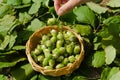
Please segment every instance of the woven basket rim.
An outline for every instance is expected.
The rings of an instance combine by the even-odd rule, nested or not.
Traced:
[[[64,27],[60,28],[57,26],[46,26],[34,32],[30,37],[26,44],[26,54],[29,62],[32,66],[35,71],[40,72],[45,75],[56,76],[58,76],[70,74],[76,69],[79,68],[80,65],[84,57],[84,46],[83,41],[81,36],[79,35],[72,29],[67,26],[62,26]],[[51,30],[52,29],[56,29],[60,30],[65,29],[70,31],[74,33],[73,34],[77,37],[79,41],[81,46],[81,50],[80,55],[78,59],[76,59],[76,61],[71,64],[73,65],[66,66],[62,68],[50,70],[45,69],[36,63],[34,61],[32,58],[30,52],[31,54],[31,49],[30,51],[31,48],[30,43],[32,42],[31,38],[32,40],[36,34],[39,33],[40,36],[41,35],[42,37],[42,34],[40,34],[42,31],[40,30],[46,30],[47,29]]]

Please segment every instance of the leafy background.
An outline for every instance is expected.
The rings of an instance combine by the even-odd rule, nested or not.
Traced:
[[[120,25],[120,7],[119,0],[103,0],[101,3],[101,0],[96,0],[96,3],[92,2],[88,2],[88,3],[77,6],[71,11],[64,15],[60,17],[56,15],[53,4],[53,0],[3,0],[1,4],[0,5],[0,80],[57,80],[109,80],[119,80],[120,78]],[[25,52],[26,47],[25,46],[27,41],[32,33],[38,29],[48,25],[47,22],[49,18],[54,18],[58,19],[58,24],[53,24],[56,25],[66,25],[77,31],[77,33],[81,35],[84,41],[85,51],[85,56],[83,61],[79,69],[75,70],[72,74],[63,76],[56,77],[46,76],[34,71],[28,61]]]

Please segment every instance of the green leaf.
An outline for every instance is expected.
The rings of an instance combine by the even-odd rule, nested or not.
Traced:
[[[26,58],[22,58],[18,57],[18,59],[11,62],[1,62],[0,60],[0,68],[11,67],[15,66],[18,62],[26,60]]]
[[[101,76],[100,80],[107,80],[107,75],[108,77],[109,72],[111,69],[112,68],[106,67],[105,67],[101,74]]]
[[[11,27],[8,31],[8,33],[9,35],[13,33],[14,29],[20,25],[20,21],[19,23],[18,19],[15,19],[12,25],[11,26]]]
[[[20,9],[24,8],[29,7],[32,5],[30,4],[26,4],[22,5],[14,6],[15,9]],[[26,9],[26,11],[27,11],[27,10]]]
[[[54,13],[55,13],[55,7],[51,6],[53,7],[49,7],[49,11],[47,12]]]
[[[75,31],[83,36],[87,36],[91,35],[92,31],[92,28],[88,25],[82,25],[76,24],[73,28]]]
[[[120,8],[116,8],[118,9],[112,9],[113,14],[114,13],[118,13],[120,10]]]
[[[119,37],[120,28],[119,30],[120,24],[111,23],[108,27],[108,30],[110,34],[117,38]]]
[[[104,26],[103,26],[101,30],[97,33],[100,37],[105,38],[106,38],[110,36],[111,36],[108,31],[108,28]]]
[[[15,46],[11,49],[16,50],[22,50],[26,48],[27,47],[20,45],[16,45],[18,46]]]
[[[103,21],[103,22],[105,26],[102,32],[104,31],[104,34],[101,35],[105,37],[103,38],[106,38],[110,36],[111,36],[111,41],[109,38],[110,41],[109,42],[110,44],[108,45],[112,44],[115,48],[119,49],[120,41],[119,42],[120,36],[119,37],[120,31],[120,16],[112,16],[114,17],[109,17],[109,18]],[[108,43],[108,41],[105,42],[104,40],[104,44]],[[108,36],[105,36],[106,35]]]
[[[105,13],[108,9],[108,8],[101,6],[100,5],[93,2],[87,2],[87,6],[92,10],[98,14],[100,14]]]
[[[16,24],[15,17],[16,16],[6,15],[1,19],[0,20],[0,33],[3,35],[7,35],[7,33],[8,33],[11,28],[12,30],[12,27],[16,27],[14,25]],[[14,21],[15,21],[15,22],[14,23]],[[7,23],[6,24],[6,22],[7,22]]]
[[[4,38],[4,40],[0,45],[0,50],[4,50],[8,45],[8,49],[11,49],[14,45],[16,41],[17,35],[17,33],[16,32],[12,32],[14,33],[10,35],[6,35]]]
[[[10,55],[18,52],[14,51],[7,51],[9,52],[4,52],[0,53],[0,56],[5,56]],[[2,60],[1,59],[1,61],[2,61]]]
[[[118,72],[112,76],[109,80],[119,80],[120,78],[120,71]]]
[[[113,67],[110,71],[107,77],[107,80],[108,80],[115,74],[120,71],[119,68],[120,67]]]
[[[20,0],[7,0],[7,4],[14,5],[19,5],[23,2]]]
[[[7,76],[0,74],[0,80],[7,80]]]
[[[39,0],[32,0],[34,3],[38,1]]]
[[[2,41],[0,38],[0,43],[1,45]]]
[[[31,0],[22,0],[23,5],[24,4],[28,4],[31,3]]]
[[[120,43],[119,38],[115,38],[114,36],[110,36],[106,38],[103,38],[102,42],[102,46],[104,50],[107,46],[111,45],[116,49],[116,53],[117,55],[120,50],[119,47]]]
[[[98,51],[96,52],[95,52],[93,57],[92,64],[94,67],[98,67],[97,68],[102,66],[103,64],[104,66],[105,60],[105,53],[102,51]]]
[[[62,20],[67,22],[70,23],[74,23],[76,19],[75,14],[74,15],[73,11],[71,11],[67,13],[60,17],[61,20],[62,18]]]
[[[7,3],[7,0],[1,0],[2,3]]]
[[[105,50],[105,56],[106,60],[105,58],[106,65],[107,63],[108,65],[112,63],[116,57],[116,49],[111,45],[110,45],[106,47]]]
[[[28,26],[26,30],[33,31],[37,30],[44,26],[45,24],[41,21],[39,19],[35,18],[31,23],[32,24]]]
[[[9,37],[8,35],[4,37],[4,41],[0,44],[0,50],[4,50],[7,46],[9,44],[10,36]]]
[[[35,75],[29,80],[37,80],[37,77],[39,76]]]
[[[1,18],[7,14],[10,13],[12,13],[12,6],[8,5],[2,5],[4,6],[0,6],[0,18]]]
[[[107,4],[107,6],[114,7],[120,7],[119,0],[110,0]]]
[[[16,41],[17,35],[17,33],[15,31],[14,33],[10,35],[9,45],[8,46],[10,50],[14,45]]]
[[[117,16],[113,16],[108,18],[103,21],[104,25],[108,25],[109,26],[111,24],[117,24],[115,23],[120,24],[120,16],[118,14]]]
[[[99,36],[95,36],[94,40],[93,38],[94,50],[97,50],[102,48],[102,43],[101,42],[102,38]]]
[[[96,43],[94,43],[94,50],[97,50],[102,48],[102,43],[100,42]]]
[[[40,0],[36,1],[38,2],[33,3],[31,7],[28,12],[30,14],[34,14],[38,12],[41,5],[41,4]]]
[[[23,25],[29,22],[32,18],[27,12],[23,12],[25,13],[19,13],[19,20]]]
[[[77,18],[78,22],[92,25],[94,28],[96,24],[95,20],[96,22],[96,17],[92,10],[91,10],[86,6],[81,6],[79,7],[78,7],[74,9],[73,8],[73,12],[76,16],[76,20]]]
[[[115,17],[110,17],[107,19],[103,21],[104,25],[105,25],[99,33],[99,34],[102,38],[102,44],[105,46],[113,45],[115,48],[119,50],[120,40],[119,42],[120,36],[119,38],[120,26],[120,16],[113,16]]]
[[[49,4],[50,0],[41,0],[42,4],[44,7],[48,7],[49,9]]]
[[[28,62],[27,64],[23,64],[23,65],[18,67],[14,67],[11,72],[11,74],[13,78],[13,80],[30,80],[30,79],[35,73],[35,72],[32,67]]]

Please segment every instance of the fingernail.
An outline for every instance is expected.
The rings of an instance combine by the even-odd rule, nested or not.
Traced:
[[[57,14],[60,16],[63,15],[63,11],[62,10],[58,10]]]

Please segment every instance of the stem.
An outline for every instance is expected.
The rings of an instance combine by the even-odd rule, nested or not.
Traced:
[[[58,16],[57,21],[60,19],[60,16]]]
[[[51,14],[54,19],[55,17],[53,13],[52,12]]]
[[[99,24],[94,33],[97,33],[102,25],[103,24]]]
[[[50,13],[51,12],[47,12],[43,14],[38,17],[39,18],[45,16],[45,15]]]

